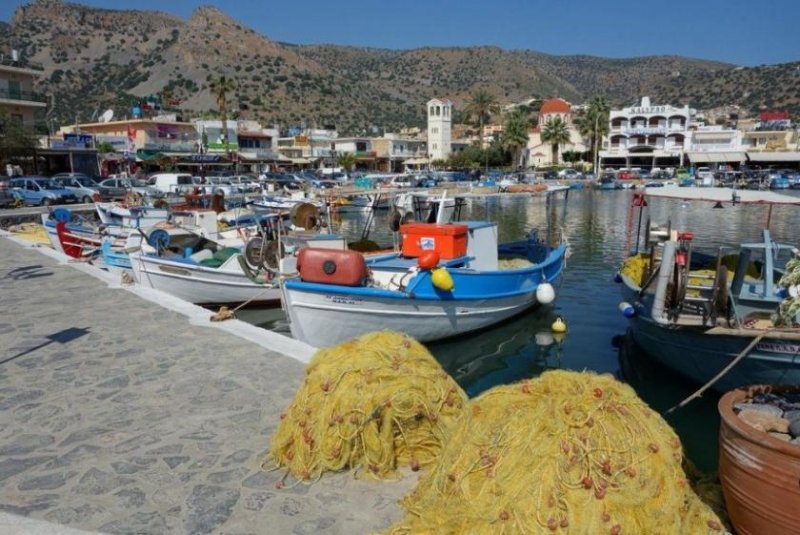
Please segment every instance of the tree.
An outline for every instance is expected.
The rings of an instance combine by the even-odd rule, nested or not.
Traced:
[[[520,154],[523,148],[526,146],[529,139],[528,130],[529,121],[527,115],[527,110],[518,108],[506,115],[503,132],[501,138],[501,145],[512,154],[512,165],[515,169],[520,166]]]
[[[355,155],[351,153],[346,152],[338,155],[337,158],[337,162],[339,166],[349,171],[354,167],[356,163],[356,159]]]
[[[222,75],[218,77],[211,77],[209,80],[209,88],[216,101],[221,118],[222,130],[222,137],[225,150],[227,151],[229,142],[227,126],[227,94],[235,90],[237,86],[234,79]]]
[[[557,116],[547,121],[542,129],[541,136],[543,142],[551,144],[552,156],[552,161],[553,165],[557,165],[559,161],[558,155],[559,153],[559,145],[570,142],[570,134],[568,130],[567,125],[559,116]]]
[[[609,132],[609,113],[610,109],[602,95],[598,95],[593,98],[588,107],[581,117],[577,121],[577,125],[582,136],[590,139],[590,150],[592,162],[596,161],[596,150],[598,146],[598,141]]]
[[[483,127],[486,121],[490,119],[492,114],[499,113],[500,109],[495,97],[490,94],[485,90],[482,89],[477,91],[473,94],[471,99],[466,106],[464,112],[466,117],[476,121],[479,126],[480,146],[483,147]]]

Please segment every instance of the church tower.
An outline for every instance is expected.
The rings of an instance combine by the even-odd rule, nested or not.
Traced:
[[[452,101],[445,99],[432,99],[427,104],[427,146],[428,156],[431,161],[436,160],[446,160],[449,156],[451,152]]]

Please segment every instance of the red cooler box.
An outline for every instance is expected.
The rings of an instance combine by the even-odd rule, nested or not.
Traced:
[[[451,259],[465,256],[467,251],[467,240],[468,226],[461,224],[436,224],[414,223],[401,226],[400,230],[402,237],[402,254],[407,257],[418,257],[424,250],[436,250],[442,259]]]
[[[301,280],[309,282],[350,286],[361,286],[368,277],[366,262],[362,254],[354,251],[304,247],[300,249],[297,255],[297,267]]]

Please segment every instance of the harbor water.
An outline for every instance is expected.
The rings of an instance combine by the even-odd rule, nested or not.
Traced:
[[[462,213],[462,220],[497,220],[501,242],[523,239],[530,229],[538,229],[540,239],[560,231],[569,243],[571,254],[561,280],[556,287],[556,302],[552,306],[533,310],[492,329],[451,340],[428,344],[429,349],[471,397],[491,387],[537,376],[547,369],[558,368],[609,373],[631,384],[642,398],[660,413],[670,408],[699,387],[647,358],[646,348],[636,347],[626,335],[627,321],[617,308],[621,300],[620,287],[612,280],[625,255],[636,242],[638,212],[631,212],[631,190],[573,190],[555,195],[549,204],[543,197],[498,196],[469,199]],[[694,248],[715,252],[720,245],[734,247],[744,241],[760,241],[768,216],[768,208],[756,205],[738,205],[715,209],[711,203],[649,198],[642,220],[643,229],[648,217],[657,224],[671,221],[673,229],[694,232]],[[701,470],[716,471],[719,419],[716,408],[717,395],[711,392],[666,418],[682,438],[687,455]],[[796,207],[773,207],[770,224],[773,240],[797,244],[800,212]],[[279,310],[249,310],[239,317],[263,327],[289,334],[284,314]],[[367,213],[344,214],[334,223],[351,242],[360,238],[367,220]],[[388,210],[377,212],[368,237],[382,245],[392,244]],[[559,315],[569,325],[565,335],[554,335],[549,327]]]

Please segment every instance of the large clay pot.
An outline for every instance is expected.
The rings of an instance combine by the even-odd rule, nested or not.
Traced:
[[[720,400],[718,406],[721,418],[719,447],[720,451],[719,472],[727,509],[734,528],[739,535],[788,535],[800,533],[800,445],[793,445],[772,436],[751,426],[739,418],[732,407],[759,392],[800,392],[800,386],[753,386],[728,392]]]

